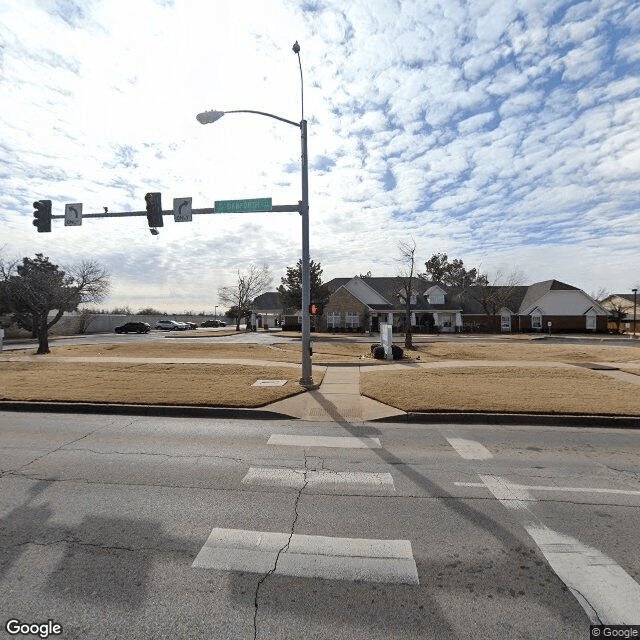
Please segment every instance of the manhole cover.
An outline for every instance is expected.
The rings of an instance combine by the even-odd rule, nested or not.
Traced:
[[[287,380],[258,380],[250,386],[255,387],[263,387],[284,386],[287,382]]]

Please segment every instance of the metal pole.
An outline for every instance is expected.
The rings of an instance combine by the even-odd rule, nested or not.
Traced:
[[[300,385],[309,388],[313,388],[310,334],[310,317],[309,313],[310,299],[310,266],[309,243],[309,207],[308,184],[308,161],[307,138],[307,121],[303,119],[300,124],[301,134],[302,195],[301,207],[302,225],[302,344],[302,376],[300,380]]]
[[[634,339],[636,336],[636,313],[637,305],[636,301],[637,295],[637,288],[632,290],[634,294],[634,317],[633,315],[634,321],[634,328],[633,333]]]

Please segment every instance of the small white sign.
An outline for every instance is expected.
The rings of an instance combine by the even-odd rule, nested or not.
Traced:
[[[385,351],[386,359],[391,360],[393,359],[392,350],[392,325],[385,323],[380,323],[380,341]]]
[[[73,203],[69,204],[65,204],[65,226],[81,226],[82,222],[82,211],[83,207],[82,203]]]
[[[173,200],[174,222],[192,222],[192,197],[186,198],[174,198]]]

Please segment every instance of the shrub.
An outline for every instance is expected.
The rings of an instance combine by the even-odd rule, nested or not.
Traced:
[[[374,358],[379,359],[383,359],[385,358],[385,354],[384,349],[381,345],[372,345],[376,348],[372,348],[372,354]]]
[[[397,345],[393,344],[392,347],[392,356],[394,360],[398,360],[403,358],[403,349]]]
[[[374,343],[372,344],[371,345],[371,352],[373,355],[375,348],[383,346],[379,343]]]

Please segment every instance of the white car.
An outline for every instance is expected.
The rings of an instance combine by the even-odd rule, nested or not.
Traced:
[[[183,323],[172,320],[157,320],[155,329],[168,330],[187,330],[187,325]]]

